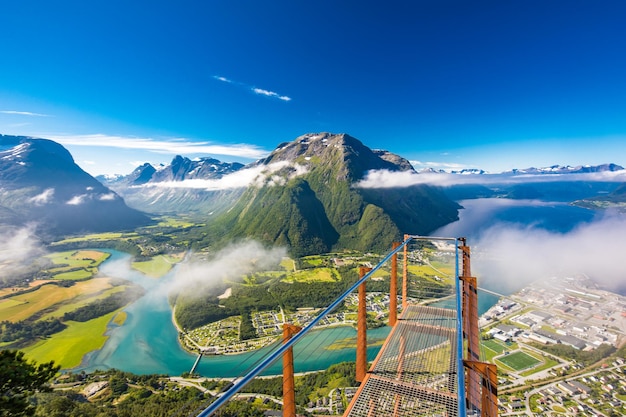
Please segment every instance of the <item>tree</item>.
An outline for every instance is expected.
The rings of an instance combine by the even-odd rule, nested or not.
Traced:
[[[37,365],[35,361],[29,363],[24,357],[24,353],[20,351],[8,350],[0,351],[0,416],[23,416],[32,415],[33,407],[29,404],[28,397],[37,391],[46,391],[50,389],[46,384],[59,370],[60,366],[54,365],[54,361]]]

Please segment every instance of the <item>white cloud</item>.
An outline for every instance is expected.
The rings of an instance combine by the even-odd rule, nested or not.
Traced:
[[[252,91],[257,94],[279,99],[285,101],[291,101],[291,98],[287,96],[282,96],[275,92],[258,88],[252,88]]]
[[[48,203],[53,196],[55,191],[54,188],[48,188],[41,193],[29,199],[30,202],[36,205],[43,205]]]
[[[116,199],[116,194],[114,193],[106,193],[108,194],[103,194],[99,195],[98,199],[102,201],[111,201]]]
[[[183,289],[190,288],[207,287],[221,282],[225,279],[232,280],[237,280],[246,274],[267,269],[278,265],[287,253],[285,248],[281,247],[268,248],[253,240],[248,240],[239,243],[228,245],[213,256],[213,258],[205,262],[192,262],[180,264],[177,268],[175,277],[169,289],[179,288]]]
[[[444,185],[451,185],[456,179],[457,175],[438,173],[428,173],[418,174],[412,171],[369,170],[362,180],[355,184],[356,187],[363,188],[390,188],[407,187],[419,184]]]
[[[265,89],[255,87],[245,83],[237,82],[222,76],[213,76],[213,78],[219,81],[238,86],[249,90],[256,94],[285,101],[287,102],[292,100],[291,97],[279,94],[273,91]]]
[[[428,169],[426,168],[437,170],[437,171],[442,170],[447,171],[445,170],[452,171],[450,170],[458,171],[469,168],[469,167],[462,164],[445,162],[423,161],[419,161],[415,160],[410,162],[413,167],[418,170],[423,169]]]
[[[80,195],[72,197],[72,198],[65,203],[68,205],[78,205],[83,204],[88,196],[85,194],[81,195]]]
[[[234,82],[225,77],[219,76],[214,76],[213,78],[220,81],[228,83],[232,83]]]
[[[2,110],[0,113],[14,115],[28,116],[43,117],[50,117],[50,115],[38,113],[24,111],[6,110]]]
[[[622,215],[607,212],[604,216],[590,223],[584,223],[568,233],[556,233],[533,227],[524,227],[499,224],[484,232],[473,247],[472,266],[476,275],[492,282],[481,286],[494,286],[509,290],[516,290],[533,281],[555,276],[560,278],[584,274],[606,287],[613,289],[626,289],[626,259],[624,255],[626,248],[623,235],[626,228],[626,218]]]
[[[217,179],[193,179],[182,181],[173,181],[148,183],[139,187],[183,188],[198,189],[203,189],[209,191],[243,188],[253,185],[259,186],[266,185],[270,186],[284,184],[287,179],[302,175],[307,172],[306,168],[298,164],[292,165],[288,162],[284,161],[267,165],[260,165],[242,169]],[[278,176],[276,173],[282,170],[288,171]]]
[[[47,138],[54,140],[64,145],[77,146],[91,146],[127,149],[144,150],[158,153],[182,155],[193,154],[202,154],[225,155],[241,157],[253,159],[259,159],[268,153],[255,145],[244,144],[220,145],[205,141],[196,142],[185,139],[159,140],[148,138],[129,137],[99,134],[92,134],[88,135],[46,135]]]
[[[13,272],[20,269],[23,265],[22,263],[26,260],[31,259],[36,256],[41,256],[45,252],[40,242],[34,237],[36,235],[34,226],[28,226],[18,230],[8,231],[3,231],[3,239],[0,240],[0,276],[11,279]]]

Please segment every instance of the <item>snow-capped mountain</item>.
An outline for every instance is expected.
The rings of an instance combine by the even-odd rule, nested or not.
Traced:
[[[170,164],[154,166],[149,163],[144,163],[128,175],[109,178],[101,176],[98,179],[121,195],[130,206],[140,210],[156,214],[173,213],[202,214],[218,212],[234,201],[241,193],[243,189],[211,190],[201,187],[187,187],[182,184],[187,181],[218,180],[243,168],[243,164],[236,162],[223,162],[210,157],[193,159],[175,155]]]
[[[15,226],[35,224],[37,231],[45,235],[61,235],[89,231],[106,231],[132,228],[149,223],[149,218],[142,213],[128,207],[120,196],[102,184],[76,165],[71,155],[64,147],[53,141],[28,137],[0,135],[0,224]]]

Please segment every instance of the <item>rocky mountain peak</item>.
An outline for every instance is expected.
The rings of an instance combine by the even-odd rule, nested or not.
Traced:
[[[331,168],[336,172],[337,176],[352,181],[359,181],[368,170],[379,169],[385,169],[395,171],[413,170],[409,161],[399,156],[383,150],[373,150],[364,145],[361,141],[345,133],[336,134],[325,132],[321,133],[311,133],[303,135],[290,142],[281,143],[268,157],[257,162],[259,164],[269,164],[284,161],[305,166],[309,170]]]

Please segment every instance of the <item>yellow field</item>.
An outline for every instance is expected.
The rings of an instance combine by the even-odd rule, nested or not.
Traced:
[[[437,271],[430,266],[426,265],[409,265],[408,268],[409,272],[415,275],[427,278],[432,278],[435,276],[437,276],[445,282],[450,282],[452,277],[455,273],[451,265],[436,265]],[[401,272],[398,273],[401,274]]]
[[[291,258],[285,257],[280,262],[281,267],[285,269],[287,271],[293,271],[295,267],[294,265],[294,261]]]
[[[26,289],[27,288],[21,287],[9,287],[1,289],[0,290],[0,296],[4,296],[8,294],[13,294],[17,293]],[[35,287],[44,284],[51,281],[49,280],[36,280],[29,282],[28,287],[29,288]]]
[[[7,320],[13,322],[24,320],[36,313],[40,311],[67,300],[70,300],[81,295],[97,293],[111,287],[109,279],[93,279],[91,280],[79,282],[72,286],[66,288],[51,284],[45,285],[35,291],[21,295],[17,295],[8,299],[0,300],[0,321]]]
[[[99,263],[100,263],[106,259],[110,256],[107,252],[105,252],[94,250],[79,250],[73,255],[75,259],[91,259]]]
[[[71,301],[65,302],[53,311],[42,316],[41,319],[44,320],[50,318],[61,318],[65,313],[73,311],[79,308],[94,302],[94,301],[105,298],[115,293],[123,291],[128,287],[124,286],[117,286],[96,293],[92,293],[93,295],[88,294],[78,297]]]
[[[66,329],[50,338],[41,341],[31,346],[21,349],[24,351],[27,358],[36,360],[38,363],[47,362],[54,360],[55,364],[60,364],[62,369],[74,368],[80,364],[84,355],[92,351],[102,348],[108,337],[104,335],[107,325],[116,313],[116,311],[103,316],[86,322],[80,322],[68,321]]]
[[[382,268],[374,272],[373,276],[372,274],[372,279],[377,279],[379,280],[384,279],[388,279],[390,276],[390,271],[387,271]],[[398,276],[401,276],[401,274],[402,273],[398,272]]]
[[[114,317],[112,321],[115,324],[119,326],[122,326],[125,322],[127,318],[127,313],[124,311],[119,311]]]

